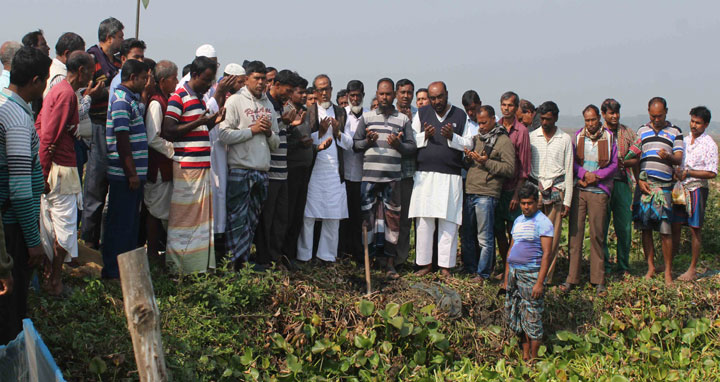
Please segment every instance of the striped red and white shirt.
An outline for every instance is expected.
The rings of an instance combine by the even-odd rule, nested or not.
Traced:
[[[174,150],[174,155],[173,160],[180,163],[181,168],[210,168],[210,161],[211,147],[209,137],[209,131],[207,125],[202,125],[185,134],[182,138],[173,142]],[[168,106],[165,116],[174,119],[179,124],[184,124],[192,122],[198,119],[205,113],[206,107],[202,97],[198,97],[196,93],[186,83],[172,94],[168,101]]]

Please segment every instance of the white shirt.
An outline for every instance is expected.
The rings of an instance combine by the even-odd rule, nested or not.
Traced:
[[[172,143],[160,137],[161,128],[164,116],[163,117],[162,108],[159,102],[154,100],[149,103],[145,121],[148,145],[151,149],[152,148],[168,158],[172,160],[174,153],[174,149]]]
[[[452,140],[448,140],[449,147],[464,152],[464,148],[471,149],[472,147],[472,139],[474,135],[471,132],[467,127],[467,122],[464,127],[462,136],[454,133],[453,134]],[[415,133],[415,138],[418,149],[427,146],[427,139],[425,139],[425,133],[420,131],[422,126],[420,121],[419,114],[415,114],[412,121],[412,126]],[[447,116],[452,106],[449,102],[447,108],[445,115],[441,116],[436,113],[436,116],[439,122],[443,122]]]
[[[409,208],[409,218],[423,217],[443,219],[458,225],[462,224],[462,210],[463,190],[462,179],[461,175],[456,175],[434,172],[416,171],[414,178],[414,185]],[[453,134],[452,140],[448,140],[449,147],[461,151],[472,148],[472,132],[467,123],[463,127],[463,135]],[[421,125],[418,113],[413,118],[412,126],[414,131],[418,149],[428,145],[424,133],[420,131]],[[438,121],[444,122],[451,107],[450,103],[443,117],[436,114]]]
[[[573,167],[574,161],[574,153],[572,139],[568,134],[557,128],[555,133],[548,142],[543,133],[543,129],[539,128],[534,131],[530,132],[531,158],[532,163],[530,176],[538,181],[541,189],[546,189],[553,186],[553,181],[558,177],[564,175],[564,182],[557,184],[557,188],[565,191],[563,203],[566,206],[571,206],[573,189],[574,171]]]
[[[356,152],[351,148],[344,151],[344,174],[345,180],[353,182],[361,182],[363,174],[363,162],[364,152]],[[345,127],[345,131],[350,137],[354,137],[359,121],[360,117],[356,117],[351,110],[351,106],[347,106],[345,109],[347,113],[347,121]],[[362,114],[368,111],[368,109],[363,108],[360,114],[361,118]]]

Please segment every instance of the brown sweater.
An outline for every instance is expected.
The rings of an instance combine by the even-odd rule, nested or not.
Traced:
[[[471,165],[468,171],[466,181],[466,194],[489,196],[499,198],[501,194],[503,184],[506,180],[514,175],[515,167],[515,148],[511,141],[507,135],[501,135],[497,139],[494,147],[486,163],[482,165],[475,161],[471,161]],[[482,153],[485,143],[476,136],[472,139],[474,139],[475,152]]]

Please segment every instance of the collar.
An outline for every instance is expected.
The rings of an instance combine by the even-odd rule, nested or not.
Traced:
[[[31,118],[35,118],[31,107],[24,99],[14,92],[7,88],[1,90],[3,96],[7,98],[12,102],[18,104]]]
[[[393,107],[393,111],[390,114],[390,116],[397,116],[399,112],[395,107],[394,105],[390,105]],[[377,116],[378,115],[383,115],[378,107],[374,110]]]
[[[63,69],[66,69],[66,64],[62,63],[61,61],[56,58],[53,58],[52,63],[52,65],[59,67]]]
[[[507,132],[509,133],[514,130],[518,130],[518,124],[521,124],[521,121],[520,123],[516,117],[512,125],[509,130],[506,127]],[[504,119],[504,117],[501,117],[497,122],[497,124],[501,125],[504,127],[505,127],[503,123]]]
[[[119,90],[121,90],[127,94],[131,100],[136,101],[139,99],[139,94],[132,91],[128,88],[125,86],[121,84],[119,84],[116,89]]]
[[[190,95],[196,98],[200,99],[195,91],[190,87],[189,82],[185,82],[183,85],[183,87],[189,94]]]
[[[534,131],[535,136],[544,138],[546,136],[544,136],[542,127],[540,127],[535,130]],[[551,140],[553,139],[561,133],[561,129],[558,127],[556,127],[556,130],[554,134],[550,139]]]
[[[266,96],[271,103],[272,103],[274,110],[280,114],[282,114],[282,106],[278,101],[273,98],[269,90],[267,93],[266,91]]]
[[[442,115],[438,114],[433,108],[433,112],[435,112],[438,117],[442,118],[446,118],[451,109],[452,109],[453,105],[448,101],[447,106],[445,111]]]

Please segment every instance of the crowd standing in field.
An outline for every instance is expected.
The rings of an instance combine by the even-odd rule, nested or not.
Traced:
[[[378,79],[369,111],[363,107],[366,84],[353,79],[333,97],[332,79],[320,73],[310,81],[287,69],[278,70],[255,60],[221,65],[213,45],[198,46],[194,60],[179,73],[175,62],[145,58],[146,42],[124,38],[122,22],[110,17],[99,24],[97,44],[88,48],[82,37],[69,31],[57,40],[54,60],[41,30],[28,33],[20,42],[8,41],[0,46],[0,200],[2,219],[0,254],[0,345],[16,337],[27,312],[27,297],[32,269],[41,269],[46,293],[63,296],[62,267],[77,265],[78,241],[103,253],[102,278],[119,279],[117,255],[147,245],[149,259],[180,274],[211,271],[223,261],[260,270],[272,265],[295,271],[306,266],[324,267],[344,258],[363,259],[363,226],[375,263],[395,279],[406,269],[413,245],[418,276],[439,270],[444,277],[453,277],[459,241],[463,269],[478,284],[497,277],[505,288],[508,326],[520,336],[525,358],[536,356],[543,333],[542,319],[544,286],[553,282],[564,217],[569,219],[569,271],[559,290],[566,293],[580,284],[585,225],[589,223],[590,283],[603,295],[609,272],[628,274],[632,224],[641,232],[649,279],[655,275],[653,231],[660,231],[665,283],[672,284],[672,260],[683,224],[691,227],[692,264],[678,280],[695,281],[709,180],[717,175],[718,146],[705,132],[712,115],[703,105],[690,110],[690,134],[668,122],[666,100],[656,96],[648,102],[649,122],[635,130],[620,123],[620,103],[612,97],[583,109],[584,126],[571,135],[558,128],[559,107],[551,100],[536,106],[510,90],[499,97],[499,114],[472,89],[462,94],[462,108],[448,102],[449,88],[440,80],[418,89],[411,80]],[[616,261],[612,261],[607,242],[611,215],[617,239]]]

